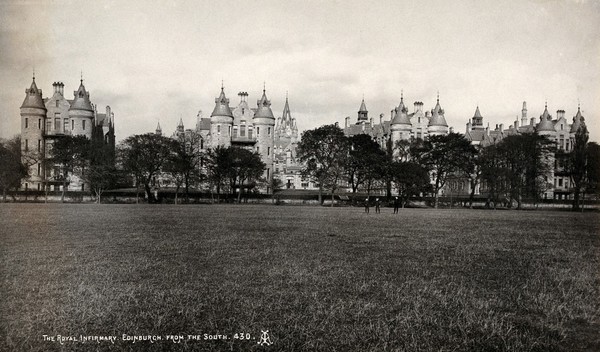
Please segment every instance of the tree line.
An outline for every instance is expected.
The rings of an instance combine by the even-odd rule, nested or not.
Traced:
[[[356,194],[359,189],[370,195],[374,189],[384,190],[387,197],[397,194],[403,207],[410,198],[419,195],[428,195],[432,197],[434,207],[438,207],[440,194],[444,187],[450,188],[449,181],[460,182],[470,186],[469,204],[472,208],[477,187],[484,191],[487,207],[495,207],[500,203],[521,208],[524,199],[542,200],[545,191],[553,187],[547,175],[555,166],[554,162],[561,162],[562,172],[572,180],[573,209],[581,208],[581,194],[598,193],[600,182],[600,159],[599,144],[588,141],[587,129],[583,123],[577,132],[570,152],[561,152],[548,138],[535,133],[526,133],[507,136],[497,143],[486,147],[474,146],[462,134],[432,135],[425,139],[398,140],[395,145],[387,144],[383,148],[366,133],[347,137],[337,125],[328,125],[304,132],[298,145],[298,158],[305,165],[301,174],[319,187],[319,202],[323,202],[324,192],[328,191],[332,198],[340,187],[346,187]]]
[[[438,207],[440,194],[444,187],[450,189],[457,180],[470,186],[469,202],[472,207],[477,186],[482,190],[489,208],[503,203],[521,208],[524,199],[541,200],[545,191],[553,186],[547,176],[559,162],[564,176],[569,176],[574,209],[579,209],[586,194],[597,194],[600,189],[600,145],[588,141],[588,133],[583,123],[575,135],[570,152],[560,151],[552,141],[535,133],[510,135],[487,147],[474,146],[461,134],[434,135],[424,139],[401,140],[394,145],[388,142],[383,148],[366,133],[347,137],[337,125],[327,125],[304,132],[298,145],[297,155],[303,166],[302,175],[318,187],[320,204],[326,191],[333,197],[340,188],[349,189],[352,193],[365,192],[369,195],[375,190],[384,190],[387,197],[397,194],[403,207],[413,196],[431,196],[434,207]],[[202,148],[202,137],[194,131],[187,131],[176,139],[150,133],[130,136],[118,144],[115,153],[98,141],[79,136],[66,136],[54,140],[47,153],[45,164],[49,172],[52,167],[54,180],[62,183],[63,196],[73,174],[90,186],[99,201],[104,190],[135,185],[136,189],[142,189],[150,202],[156,201],[152,186],[158,183],[174,185],[176,201],[181,189],[187,200],[190,190],[207,186],[219,201],[222,193],[241,201],[244,192],[249,193],[260,187],[276,190],[282,186],[276,178],[268,186],[262,176],[266,166],[257,153],[247,149],[231,147]],[[19,188],[22,181],[28,178],[29,167],[42,156],[22,154],[19,136],[0,143],[0,185],[5,201],[8,190]]]

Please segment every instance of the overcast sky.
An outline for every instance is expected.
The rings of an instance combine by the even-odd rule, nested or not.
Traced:
[[[110,104],[115,114],[118,141],[132,134],[154,131],[158,120],[166,133],[171,134],[181,117],[187,127],[193,127],[199,109],[209,118],[223,79],[226,93],[233,107],[238,104],[238,91],[247,91],[252,107],[260,96],[264,82],[275,116],[281,116],[287,90],[292,113],[302,131],[337,121],[343,124],[345,115],[355,121],[363,94],[370,116],[377,120],[381,112],[389,119],[391,109],[398,105],[402,89],[411,112],[413,101],[423,101],[426,109],[434,108],[437,90],[449,125],[464,133],[466,123],[479,105],[485,124],[511,124],[520,113],[523,100],[528,102],[529,116],[539,118],[547,99],[549,110],[554,117],[557,109],[564,109],[569,120],[575,115],[579,100],[593,140],[600,141],[600,1],[584,0],[445,1],[186,1],[172,0],[150,1],[62,1],[5,0],[0,3],[0,137],[9,137],[20,132],[19,107],[31,82],[33,66],[38,86],[49,97],[53,81],[63,81],[68,100],[78,87],[81,71],[92,101],[102,110]]]

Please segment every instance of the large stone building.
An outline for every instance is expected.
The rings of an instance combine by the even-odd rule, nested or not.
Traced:
[[[53,95],[48,98],[43,98],[42,90],[38,88],[34,76],[30,88],[25,90],[26,96],[20,108],[21,124],[21,138],[23,161],[29,168],[29,178],[23,181],[21,188],[25,190],[44,190],[47,185],[49,190],[60,190],[63,183],[59,168],[47,163],[53,141],[66,136],[84,136],[91,140],[102,144],[114,158],[115,137],[114,130],[114,116],[110,107],[106,106],[105,113],[98,113],[96,107],[90,100],[90,94],[86,90],[82,79],[73,99],[67,99],[64,95],[64,84],[60,82],[53,82]],[[73,175],[68,175],[68,189],[75,190],[87,191],[86,184]]]
[[[185,129],[181,119],[172,137],[180,138],[189,132],[194,131],[200,136],[199,147],[199,152],[203,153],[209,148],[234,146],[248,149],[257,152],[266,166],[263,177],[270,186],[274,173],[275,147],[275,118],[271,109],[271,103],[265,94],[267,90],[263,89],[262,97],[257,101],[257,107],[253,108],[248,104],[248,92],[239,92],[240,101],[233,109],[230,105],[230,100],[226,97],[223,86],[221,92],[215,100],[215,106],[209,118],[202,117],[202,110],[198,113],[195,129]],[[158,123],[155,133],[162,134],[162,129]],[[270,187],[267,187],[264,191],[270,192]]]
[[[565,116],[565,110],[557,110],[555,120],[548,111],[547,103],[537,123],[535,117],[528,117],[527,103],[523,102],[520,119],[518,117],[507,129],[501,124],[496,124],[494,130],[484,126],[483,118],[477,105],[474,115],[466,125],[466,137],[474,145],[485,147],[499,142],[504,138],[511,135],[536,132],[540,135],[545,136],[556,145],[556,152],[548,156],[548,162],[552,165],[550,172],[544,177],[548,186],[544,194],[544,198],[553,199],[566,199],[570,197],[572,184],[566,165],[566,159],[574,144],[575,134],[579,127],[586,124],[579,106],[571,124]],[[475,190],[479,193],[479,189]]]
[[[410,113],[404,103],[402,92],[399,105],[391,110],[390,120],[385,121],[383,113],[379,115],[379,123],[374,124],[373,119],[368,117],[368,111],[364,99],[362,101],[358,113],[357,123],[350,125],[350,117],[346,117],[343,132],[348,136],[360,134],[368,134],[384,149],[393,148],[397,141],[415,138],[424,139],[431,135],[444,135],[448,134],[448,125],[445,119],[444,111],[441,107],[438,94],[437,101],[435,107],[429,111],[423,111],[423,102],[418,101],[414,102],[414,111]]]

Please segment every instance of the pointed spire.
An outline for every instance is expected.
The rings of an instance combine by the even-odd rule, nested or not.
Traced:
[[[158,121],[157,126],[155,130],[155,134],[160,135],[162,135],[162,130],[160,125],[160,121],[159,123]]]
[[[83,84],[83,73],[81,69],[80,74],[80,83]]]

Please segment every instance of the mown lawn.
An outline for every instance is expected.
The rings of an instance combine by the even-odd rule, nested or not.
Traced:
[[[336,208],[254,205],[179,205],[0,204],[0,351],[188,350],[285,351],[600,351],[600,214],[547,211],[510,211],[401,209],[399,216],[384,208],[381,214],[364,214],[362,208]],[[45,342],[43,336],[117,335],[116,343]],[[162,335],[163,341],[157,343],[122,341],[122,335]],[[227,334],[228,340],[189,340],[188,335]],[[261,330],[268,330],[272,346],[259,346]],[[234,333],[248,333],[254,341],[234,340]],[[178,344],[163,340],[170,334],[185,336]]]

